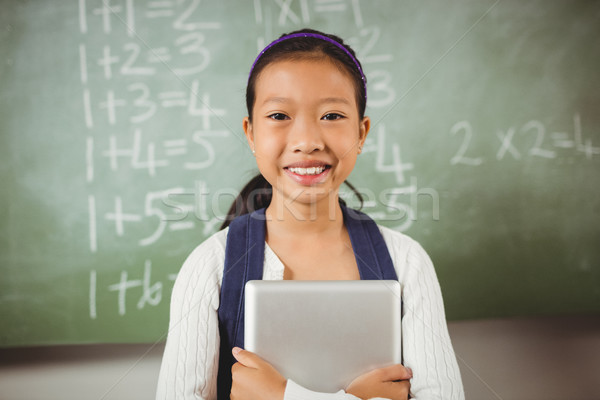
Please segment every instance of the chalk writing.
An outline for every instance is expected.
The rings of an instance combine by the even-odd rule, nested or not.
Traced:
[[[174,185],[152,189],[142,185],[124,186],[120,179],[115,179],[114,192],[104,193],[109,189],[102,186],[102,194],[97,190],[98,176],[145,176],[155,179],[170,171],[203,170],[211,167],[216,160],[215,143],[229,136],[229,130],[220,128],[226,115],[225,108],[213,100],[210,93],[201,87],[202,74],[212,63],[208,32],[222,30],[222,23],[206,17],[201,0],[157,0],[140,3],[132,0],[78,0],[78,12],[80,40],[77,45],[82,117],[87,133],[84,150],[85,180],[89,188],[87,199],[89,250],[93,255],[103,248],[105,242],[118,238],[129,246],[151,247],[167,235],[199,228],[205,236],[215,230],[220,221],[210,212],[206,202],[207,184],[198,179],[192,189]],[[124,268],[116,279],[108,284],[100,271],[91,270],[89,283],[90,319],[100,318],[103,312],[96,305],[98,294],[108,292],[117,294],[118,315],[125,315],[128,310],[158,305],[162,299],[164,285],[174,281],[172,273],[156,281],[161,272],[153,271],[152,260],[147,259],[141,275],[130,268]],[[197,124],[177,132],[159,131],[153,126],[159,121],[184,118],[197,119]],[[147,31],[148,24],[157,19],[165,21],[172,33],[159,38],[144,37],[138,32]],[[149,81],[161,75],[163,84],[156,86]],[[136,303],[128,304],[126,299],[136,293]]]
[[[105,273],[105,277],[95,270],[90,271],[89,286],[89,315],[91,319],[96,319],[102,316],[102,313],[107,314],[116,314],[124,317],[132,308],[135,310],[141,310],[149,306],[154,307],[159,305],[165,298],[165,286],[170,287],[178,275],[171,273],[161,274],[153,273],[153,266],[151,260],[146,259],[144,262],[144,267],[140,277],[139,268],[135,268],[131,271],[125,270],[121,270],[116,281],[107,275],[114,275],[114,273]],[[116,307],[113,310],[109,309],[98,310],[97,304],[99,295],[104,296],[108,293],[117,295],[114,302]],[[126,301],[133,296],[133,302]]]
[[[117,236],[124,236],[124,222],[138,222],[141,220],[141,216],[138,214],[133,214],[123,213],[122,206],[122,198],[119,196],[115,196],[115,208],[113,212],[105,214],[105,220],[111,220],[115,222],[115,230]]]
[[[364,148],[363,153],[375,153],[375,170],[384,173],[393,173],[397,186],[386,189],[377,196],[368,196],[364,206],[367,209],[383,206],[384,211],[375,212],[371,212],[371,216],[381,221],[400,221],[400,224],[395,225],[394,229],[401,231],[407,230],[415,219],[414,204],[409,204],[403,200],[406,195],[416,193],[416,186],[412,184],[406,185],[407,181],[406,172],[414,170],[414,164],[402,161],[400,145],[394,142],[388,144],[386,138],[386,128],[384,124],[378,124],[376,132],[372,133],[370,138],[368,138]],[[386,150],[391,148],[391,162],[386,163]]]
[[[600,154],[600,147],[594,146],[589,138],[584,139],[581,127],[581,115],[577,112],[573,117],[573,129],[572,133],[558,131],[548,134],[546,125],[538,120],[530,120],[519,126],[512,126],[505,129],[498,129],[495,134],[499,144],[495,156],[496,161],[513,160],[522,160],[526,157],[542,159],[550,161],[564,157],[572,157],[578,153],[590,160],[596,155]],[[463,132],[462,141],[457,151],[450,160],[450,165],[458,165],[479,166],[487,159],[481,156],[475,157],[467,155],[470,151],[472,141],[476,136],[470,121],[460,121],[453,125],[449,132],[453,136]]]
[[[452,127],[450,131],[452,135],[454,135],[462,131],[464,132],[463,140],[460,147],[450,161],[451,165],[462,164],[474,166],[479,165],[483,162],[483,159],[479,157],[474,158],[472,157],[466,157],[465,155],[468,149],[473,136],[471,126],[469,122],[465,121],[462,121],[457,123]]]

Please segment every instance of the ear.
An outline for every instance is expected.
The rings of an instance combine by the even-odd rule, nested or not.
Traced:
[[[369,117],[365,116],[362,120],[359,125],[359,144],[358,142],[359,150],[359,154],[362,150],[362,148],[366,139],[370,129],[371,121]]]
[[[250,122],[249,117],[245,117],[243,120],[243,129],[247,140],[251,150],[254,153],[255,146],[254,141],[253,129],[251,121]]]

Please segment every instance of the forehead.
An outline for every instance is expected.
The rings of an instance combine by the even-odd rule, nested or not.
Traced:
[[[326,58],[305,58],[292,60],[283,60],[271,63],[262,70],[256,80],[256,97],[257,105],[260,105],[260,101],[266,97],[286,97],[301,98],[306,101],[311,98],[330,97],[344,97],[354,102],[355,96],[354,82],[350,74],[342,67]]]

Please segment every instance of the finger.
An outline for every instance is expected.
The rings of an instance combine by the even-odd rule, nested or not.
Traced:
[[[235,362],[232,366],[231,371],[233,376],[236,372],[236,371],[240,369],[241,368],[245,368],[245,366],[239,362]]]
[[[400,364],[393,365],[381,368],[374,371],[382,382],[390,381],[407,380],[411,379],[413,375],[411,369],[406,367]]]
[[[394,393],[400,396],[401,397],[398,397],[403,399],[409,396],[410,390],[411,385],[409,380],[403,380],[401,381],[393,382],[389,382],[389,383],[393,389],[393,393]]]
[[[255,354],[249,351],[242,349],[238,347],[234,347],[232,350],[233,355],[238,362],[246,367],[254,368],[257,369],[261,365],[262,359]]]

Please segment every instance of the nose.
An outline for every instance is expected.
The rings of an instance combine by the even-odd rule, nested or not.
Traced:
[[[322,135],[318,122],[312,122],[303,118],[296,118],[294,125],[289,134],[289,144],[293,152],[300,152],[308,154],[317,151],[322,151],[325,147]]]

